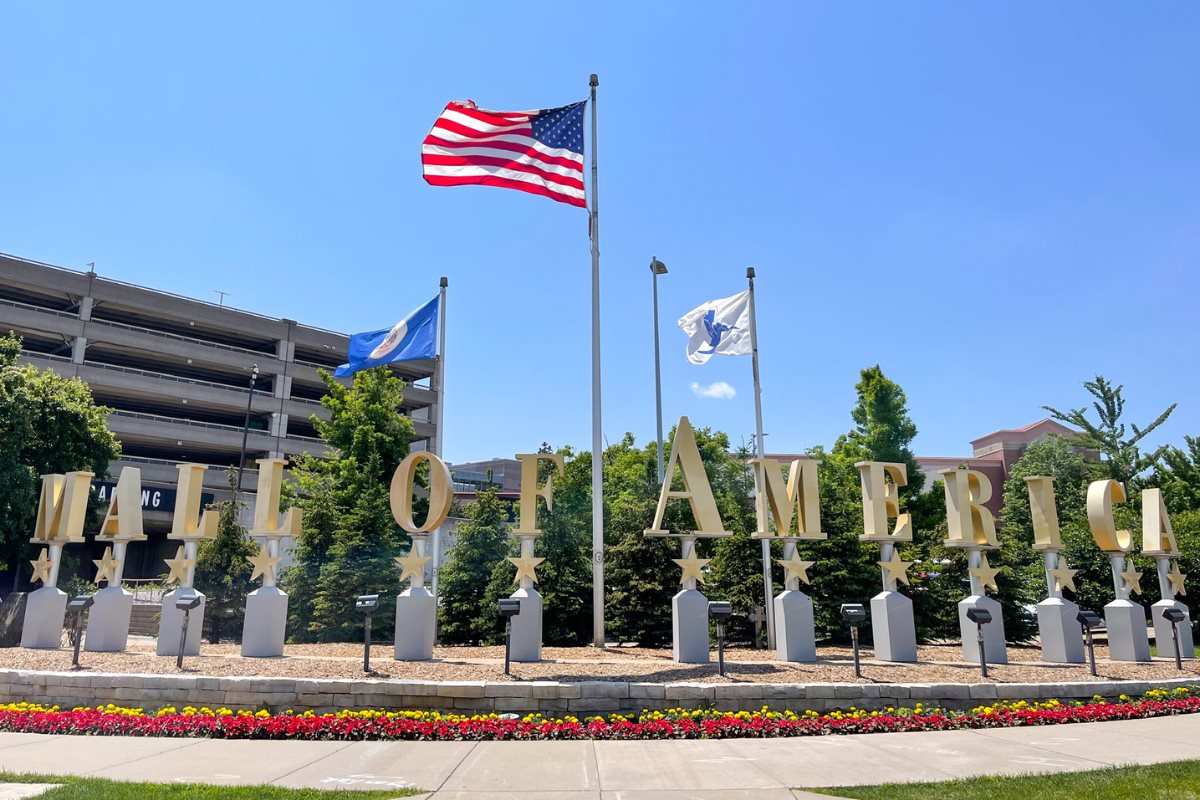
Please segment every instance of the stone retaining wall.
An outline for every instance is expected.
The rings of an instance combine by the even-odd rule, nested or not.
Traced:
[[[379,680],[316,680],[273,678],[0,670],[0,702],[31,702],[69,707],[109,704],[153,710],[164,706],[311,711],[322,713],[348,708],[426,709],[462,713],[542,713],[546,715],[602,715],[679,707],[711,706],[724,710],[807,710],[826,711],[851,707],[870,709],[916,704],[965,709],[1000,699],[1034,699],[1086,700],[1095,696],[1140,695],[1150,689],[1197,685],[1195,677],[1163,681],[1111,681],[1033,684],[992,683],[976,684],[914,684],[646,683],[597,681],[451,682]]]

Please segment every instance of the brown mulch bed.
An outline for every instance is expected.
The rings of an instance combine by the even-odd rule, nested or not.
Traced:
[[[503,673],[503,647],[437,647],[430,662],[396,662],[389,645],[372,646],[371,666],[377,677],[412,680],[458,681],[469,680],[503,681],[520,680],[675,682],[679,681],[803,683],[854,682],[849,647],[819,647],[817,663],[809,664],[779,662],[772,652],[739,648],[726,649],[727,677],[718,676],[715,651],[710,665],[674,664],[669,649],[614,647],[608,649],[545,647],[541,663],[514,664],[512,678]],[[243,659],[237,644],[203,644],[200,656],[185,659],[185,669],[189,674],[330,679],[362,677],[362,644],[287,645],[284,658]],[[1107,662],[1107,648],[1097,646],[1098,678],[1092,679],[1085,665],[1062,665],[1042,663],[1037,648],[1009,647],[1009,664],[989,667],[990,681],[1023,683],[1129,679],[1152,680],[1200,676],[1200,662],[1184,662],[1184,672],[1177,671],[1173,661],[1162,659],[1142,664]],[[894,664],[871,661],[871,650],[863,651],[863,681],[881,683],[977,683],[982,680],[978,666],[963,663],[958,645],[933,645],[920,647],[918,664]],[[156,657],[152,641],[137,640],[126,653],[81,653],[82,667],[95,672],[176,674],[174,657]],[[70,670],[71,652],[0,648],[0,669]]]

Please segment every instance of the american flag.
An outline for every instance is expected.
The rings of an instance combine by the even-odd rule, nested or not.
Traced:
[[[477,184],[503,187],[541,195],[579,207],[587,207],[583,176],[583,120],[586,101],[556,108],[533,111],[512,112],[479,110],[472,101],[448,103],[422,144],[423,176],[430,185],[441,186]]]

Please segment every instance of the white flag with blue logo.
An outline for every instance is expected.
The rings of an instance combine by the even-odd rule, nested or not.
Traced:
[[[345,377],[364,369],[407,360],[427,359],[435,357],[437,349],[437,329],[439,297],[435,297],[390,328],[351,335],[348,350],[348,363],[338,367],[334,373],[335,377]]]
[[[749,290],[736,295],[707,302],[687,313],[678,321],[678,325],[689,337],[686,356],[691,364],[705,364],[712,355],[751,355],[751,340],[749,302]]]

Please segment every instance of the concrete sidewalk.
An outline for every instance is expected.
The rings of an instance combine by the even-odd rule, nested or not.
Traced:
[[[790,800],[811,795],[795,788],[943,780],[985,774],[1009,775],[1098,769],[1110,765],[1146,764],[1200,757],[1200,714],[1168,718],[991,730],[854,735],[760,740],[591,742],[317,742],[93,737],[0,733],[0,771],[83,775],[129,781],[270,784],[289,787],[376,789],[420,787],[434,800],[550,800],[557,797],[579,800],[733,800]]]

